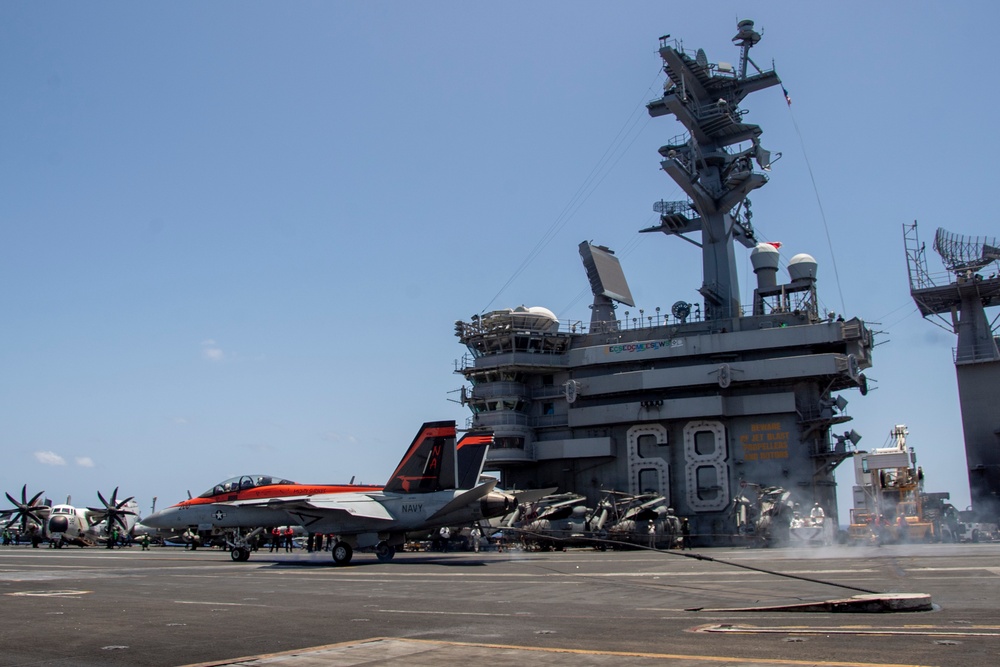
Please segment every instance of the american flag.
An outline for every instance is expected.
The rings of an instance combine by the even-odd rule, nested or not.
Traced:
[[[787,90],[783,87],[782,86],[782,91],[784,95],[787,104],[789,107],[792,103],[792,101],[790,95]]]

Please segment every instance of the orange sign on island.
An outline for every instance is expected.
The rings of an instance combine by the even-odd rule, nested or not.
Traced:
[[[789,431],[782,429],[781,422],[766,422],[762,423],[751,424],[749,434],[740,435],[740,442],[743,452],[743,460],[748,461],[758,461],[788,458]]]

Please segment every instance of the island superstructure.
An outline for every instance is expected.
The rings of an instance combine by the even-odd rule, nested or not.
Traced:
[[[646,105],[651,117],[673,116],[686,131],[660,148],[661,167],[688,197],[683,201],[658,201],[659,225],[640,231],[661,234],[701,247],[703,270],[700,305],[677,300],[668,313],[637,308],[619,259],[610,248],[585,241],[578,246],[593,296],[590,322],[562,322],[546,307],[523,307],[491,311],[456,323],[456,335],[468,350],[457,371],[464,376],[463,400],[473,413],[468,428],[495,433],[486,467],[500,471],[504,488],[558,487],[596,501],[605,490],[662,494],[680,516],[688,517],[701,545],[732,543],[746,527],[734,520],[733,497],[780,486],[797,502],[810,507],[819,501],[836,520],[836,466],[851,455],[859,435],[835,428],[850,420],[842,390],[868,391],[864,370],[871,366],[872,334],[862,320],[819,311],[816,261],[808,254],[795,254],[787,264],[787,279],[779,275],[781,255],[777,244],[759,243],[750,222],[748,194],[767,183],[773,155],[761,145],[761,127],[745,122],[744,97],[780,84],[776,71],[758,68],[749,51],[761,38],[752,21],[741,21],[733,41],[739,49],[738,64],[711,63],[703,50],[691,53],[665,35],[658,50],[667,77],[662,96]],[[757,284],[751,305],[741,304],[735,244],[749,249]],[[689,277],[664,275],[664,286]]]

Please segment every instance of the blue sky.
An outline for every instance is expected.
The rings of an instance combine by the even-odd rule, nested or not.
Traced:
[[[0,77],[4,121],[0,127],[0,304],[4,317],[0,364],[0,491],[44,490],[49,498],[94,505],[97,489],[136,495],[143,509],[180,500],[234,474],[266,472],[305,482],[384,481],[422,421],[466,418],[454,364],[466,352],[453,335],[453,322],[490,308],[543,305],[565,320],[588,320],[589,295],[576,244],[585,238],[617,249],[639,307],[667,309],[676,300],[696,301],[701,280],[698,250],[680,241],[635,232],[653,223],[652,202],[682,195],[658,166],[657,148],[682,130],[672,119],[648,120],[643,106],[662,86],[657,38],[667,32],[718,61],[739,59],[730,41],[738,18],[753,18],[765,37],[751,54],[760,65],[774,64],[794,102],[789,110],[777,88],[748,98],[749,120],[764,126],[764,147],[783,153],[766,187],[752,195],[755,225],[762,237],[817,257],[823,308],[869,320],[880,332],[869,396],[845,392],[863,448],[882,446],[893,424],[907,423],[930,491],[947,490],[962,509],[969,499],[950,334],[920,319],[909,297],[901,226],[917,219],[928,246],[937,226],[967,235],[1000,235],[995,218],[983,209],[995,174],[997,92],[991,82],[998,7],[988,3],[773,3],[556,2],[456,2],[3,3],[0,7]],[[842,507],[849,505],[852,473],[846,464],[840,473]]]

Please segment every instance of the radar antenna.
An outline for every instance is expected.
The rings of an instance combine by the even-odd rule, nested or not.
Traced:
[[[740,74],[740,78],[746,78],[747,63],[753,64],[756,69],[760,72],[756,65],[749,57],[749,50],[761,40],[761,34],[754,30],[754,21],[746,19],[738,22],[738,34],[731,39],[735,45],[741,47]]]
[[[978,237],[971,238],[951,233],[942,228],[938,228],[933,245],[949,271],[956,274],[976,273],[992,263],[1000,260],[1000,245],[996,238]]]
[[[615,302],[632,306],[636,305],[620,265],[619,260],[609,248],[585,241],[580,243],[579,250],[591,285],[594,301],[592,306],[591,331],[618,331],[618,325],[615,315]]]
[[[1000,511],[1000,459],[997,455],[995,411],[979,407],[987,404],[1000,384],[1000,338],[986,314],[986,308],[1000,306],[1000,275],[995,271],[989,276],[982,275],[983,269],[1000,259],[1000,247],[995,238],[973,238],[953,234],[938,228],[933,245],[948,272],[955,277],[947,284],[933,279],[927,269],[925,249],[917,235],[917,225],[915,221],[912,226],[903,225],[911,295],[924,319],[934,315],[943,320],[957,337],[957,345],[953,351],[958,385],[972,505],[972,509],[980,516],[994,518]]]

